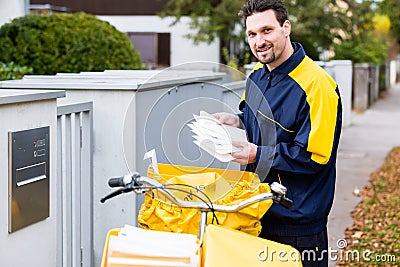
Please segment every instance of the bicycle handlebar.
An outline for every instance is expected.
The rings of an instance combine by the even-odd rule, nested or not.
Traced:
[[[194,208],[203,211],[208,211],[212,210],[218,212],[225,212],[227,213],[236,212],[255,203],[266,200],[271,199],[289,209],[293,204],[292,200],[285,197],[286,191],[285,187],[275,182],[271,184],[271,192],[267,193],[262,193],[249,198],[237,204],[227,206],[204,202],[184,201],[176,197],[166,186],[151,178],[142,176],[135,172],[133,175],[126,175],[122,177],[109,179],[108,183],[110,187],[121,187],[101,199],[100,202],[103,203],[107,200],[121,194],[134,191],[137,194],[142,194],[150,189],[157,190],[173,204],[182,208]]]

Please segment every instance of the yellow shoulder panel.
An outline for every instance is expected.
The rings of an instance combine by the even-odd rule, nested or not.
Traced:
[[[311,159],[320,164],[325,164],[329,161],[332,150],[333,143],[337,118],[338,96],[335,91],[337,86],[335,82],[323,69],[313,62],[310,58],[306,56],[297,68],[296,68],[288,75],[295,80],[305,92],[310,109],[310,113],[311,129],[309,135],[307,151],[312,153]]]
[[[252,72],[254,72],[254,71],[264,67],[264,65],[260,62],[259,62],[253,67]]]

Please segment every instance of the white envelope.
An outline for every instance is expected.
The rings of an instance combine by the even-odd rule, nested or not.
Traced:
[[[232,152],[237,152],[241,150],[232,145],[232,140],[241,141],[247,141],[247,137],[246,132],[242,129],[226,125],[220,124],[216,118],[204,111],[200,111],[200,115],[192,115],[195,119],[192,123],[187,124],[193,133],[194,143],[202,149],[214,157],[223,162],[228,162],[234,159],[231,155]]]

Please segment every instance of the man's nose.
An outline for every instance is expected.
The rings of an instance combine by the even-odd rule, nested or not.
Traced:
[[[261,34],[257,34],[256,39],[256,45],[259,47],[263,46],[265,43],[265,39]]]

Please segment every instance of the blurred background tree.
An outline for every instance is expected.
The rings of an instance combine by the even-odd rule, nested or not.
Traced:
[[[400,0],[382,0],[384,1],[380,2],[380,7],[383,14],[385,14],[389,17],[390,21],[391,29],[393,36],[400,45]]]
[[[298,41],[302,43],[308,55],[315,60],[327,60],[333,57],[351,59],[357,62],[367,60],[374,62],[383,62],[387,56],[387,41],[381,36],[377,38],[374,20],[378,6],[376,1],[366,1],[346,0],[342,1],[328,0],[302,0],[284,1],[288,9],[289,19],[292,23],[292,30],[291,37],[293,41]],[[193,32],[186,35],[195,42],[211,42],[220,37],[221,49],[221,62],[226,64],[242,66],[254,60],[246,43],[243,24],[237,14],[245,0],[215,0],[209,1],[169,0],[160,14],[162,17],[171,16],[175,17],[175,24],[184,16],[192,18],[191,28]],[[386,8],[393,11],[392,18],[396,17],[399,24],[399,0],[384,0]]]
[[[388,58],[391,41],[391,36],[389,31],[391,22],[390,22],[389,18],[380,11],[379,7],[375,1],[352,2],[348,1],[349,5],[353,7],[351,16],[352,23],[348,30],[348,34],[340,41],[335,43],[333,49],[335,54],[333,59],[347,59],[351,60],[355,63],[372,63],[380,65],[384,63]]]
[[[169,16],[175,16],[175,24],[184,16],[188,16],[192,19],[191,28],[194,31],[186,36],[190,38],[195,42],[210,42],[214,41],[216,37],[220,37],[221,47],[229,50],[229,55],[228,59],[236,59],[238,65],[246,64],[251,59],[249,47],[245,42],[245,36],[243,24],[237,14],[244,2],[243,0],[223,0],[203,1],[181,0],[169,0],[160,14],[162,17]],[[292,40],[302,42],[309,56],[314,59],[318,59],[321,52],[330,48],[335,38],[340,38],[341,31],[347,31],[347,26],[351,20],[345,15],[347,10],[336,3],[336,1],[326,0],[317,1],[311,0],[304,0],[300,1],[286,1],[293,29],[292,34]],[[221,61],[228,64],[226,54],[221,53]]]
[[[284,1],[289,13],[289,19],[292,23],[291,39],[302,43],[309,57],[315,60],[327,59],[328,55],[323,56],[325,51],[329,51],[335,41],[340,40],[346,35],[349,30],[348,25],[351,24],[351,18],[346,15],[348,11],[348,5],[340,5],[337,1],[331,0],[314,1],[312,0],[303,0],[301,1]]]
[[[203,42],[209,43],[213,42],[216,38],[220,38],[221,48],[221,62],[226,63],[235,59],[239,62],[234,62],[231,64],[240,63],[248,63],[244,61],[249,51],[243,44],[245,37],[244,33],[240,24],[240,20],[237,14],[243,4],[243,0],[214,0],[208,1],[176,0],[169,0],[160,14],[161,17],[170,16],[175,17],[175,23],[179,22],[182,17],[187,16],[192,19],[190,27],[193,32],[185,35],[196,43]]]

